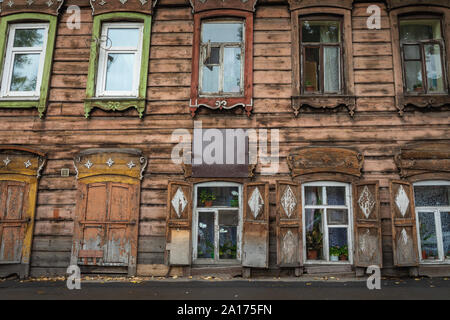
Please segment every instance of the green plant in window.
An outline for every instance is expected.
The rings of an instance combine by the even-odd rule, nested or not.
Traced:
[[[206,190],[202,190],[200,193],[200,200],[201,204],[208,207],[211,206],[213,201],[216,200],[216,196],[213,192],[209,192]]]
[[[338,256],[336,257],[340,256],[341,250],[341,248],[337,246],[333,246],[332,248],[331,246],[329,250],[330,256]]]
[[[219,247],[219,255],[221,259],[236,259],[237,255],[237,246],[230,241],[228,241]]]
[[[235,191],[230,192],[232,193],[232,199],[230,201],[230,206],[233,207],[238,207],[239,205],[239,193]]]

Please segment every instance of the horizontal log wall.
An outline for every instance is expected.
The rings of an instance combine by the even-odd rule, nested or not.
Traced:
[[[105,112],[95,108],[88,120],[84,118],[83,101],[86,89],[92,22],[91,9],[87,0],[69,0],[66,5],[73,3],[81,6],[81,30],[69,30],[65,24],[69,16],[63,7],[58,27],[50,90],[50,101],[45,119],[39,119],[37,110],[0,109],[0,144],[26,145],[48,153],[48,161],[39,185],[38,200],[31,264],[31,275],[64,274],[69,263],[75,210],[76,183],[72,160],[75,153],[87,148],[99,147],[140,148],[150,161],[142,183],[138,256],[138,270],[160,270],[164,260],[167,185],[169,179],[183,179],[182,167],[172,163],[170,156],[174,144],[170,142],[173,130],[180,128],[193,129],[193,121],[189,113],[189,104],[193,27],[193,15],[187,1],[174,0],[158,2],[153,19],[148,87],[148,102],[144,118],[140,120],[135,109],[122,112]],[[394,85],[390,26],[385,6],[378,2],[382,9],[382,30],[368,31],[365,26],[367,16],[366,9],[369,4],[355,4],[353,11],[354,70],[357,105],[355,117],[351,118],[346,109],[327,111],[303,108],[300,118],[295,118],[291,106],[291,23],[288,5],[273,1],[266,1],[256,7],[254,28],[254,108],[252,117],[248,118],[241,109],[223,112],[201,109],[195,119],[203,122],[203,128],[259,128],[280,130],[280,172],[271,176],[262,176],[260,164],[256,169],[256,181],[270,181],[270,268],[276,271],[275,212],[275,181],[290,178],[286,158],[292,148],[312,145],[353,147],[365,154],[364,179],[380,181],[381,207],[385,272],[397,274],[403,270],[393,269],[388,180],[400,178],[393,157],[401,146],[414,141],[419,142],[448,140],[450,112],[446,110],[424,111],[410,110],[400,118],[394,104]],[[71,176],[63,179],[59,171],[63,168],[70,168]]]

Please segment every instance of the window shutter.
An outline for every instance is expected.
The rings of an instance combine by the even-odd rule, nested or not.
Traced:
[[[259,182],[261,183],[249,183],[244,185],[244,206],[243,249],[242,265],[245,267],[268,268],[269,246],[269,183]]]
[[[367,267],[371,265],[376,265],[382,268],[382,241],[379,204],[379,183],[376,181],[362,181],[354,185],[353,208],[355,236],[355,266],[360,267]]]
[[[192,186],[190,183],[182,182],[169,182],[168,190],[166,239],[166,260],[169,265],[191,265],[191,228],[192,206]]]
[[[390,181],[390,187],[392,228],[393,252],[395,266],[418,266],[418,261],[417,236],[414,205],[413,189],[411,184],[404,181]]]
[[[277,264],[281,267],[298,267],[302,265],[303,250],[302,245],[302,206],[301,189],[300,185],[292,182],[281,181],[277,181],[276,190],[277,237]]]

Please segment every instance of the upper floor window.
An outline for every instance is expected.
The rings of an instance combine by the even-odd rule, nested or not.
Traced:
[[[245,63],[244,30],[244,23],[240,21],[206,21],[202,23],[200,74],[201,79],[200,84],[200,95],[243,95],[243,67]]]
[[[303,93],[308,94],[333,94],[340,93],[342,88],[342,49],[341,24],[340,20],[320,19],[300,19],[301,33],[300,31],[301,69],[301,80]]]
[[[3,69],[1,92],[1,97],[30,97],[39,98],[46,53],[48,31],[49,27],[48,24],[11,24],[9,27],[9,32]]]
[[[141,68],[143,25],[142,23],[105,23],[102,28],[102,45],[100,46],[97,83],[96,92],[98,97],[107,96],[121,96],[136,97],[138,94],[139,83]]]
[[[415,17],[413,18],[401,19],[399,25],[400,36],[401,54],[404,76],[404,86],[407,93],[429,94],[446,92],[446,83],[444,67],[444,57],[445,47],[442,32],[441,19],[420,18]]]

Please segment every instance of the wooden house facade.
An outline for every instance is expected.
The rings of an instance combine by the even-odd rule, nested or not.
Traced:
[[[226,272],[235,275],[293,275],[325,273],[363,273],[368,266],[378,265],[384,275],[450,275],[450,0],[387,0],[383,1],[309,0],[5,0],[0,3],[0,59],[1,71],[0,112],[0,277],[15,273],[22,277],[64,275],[69,265],[79,265],[83,273],[107,273],[149,276],[190,275]],[[243,162],[218,165],[194,160],[214,138],[232,128],[231,141],[251,132],[259,139],[244,138]],[[225,158],[236,149],[216,150],[211,155]],[[179,150],[185,150],[184,161],[173,161]],[[249,158],[250,150],[257,150],[257,160]],[[206,135],[195,141],[195,132]],[[260,144],[267,136],[268,144]]]

